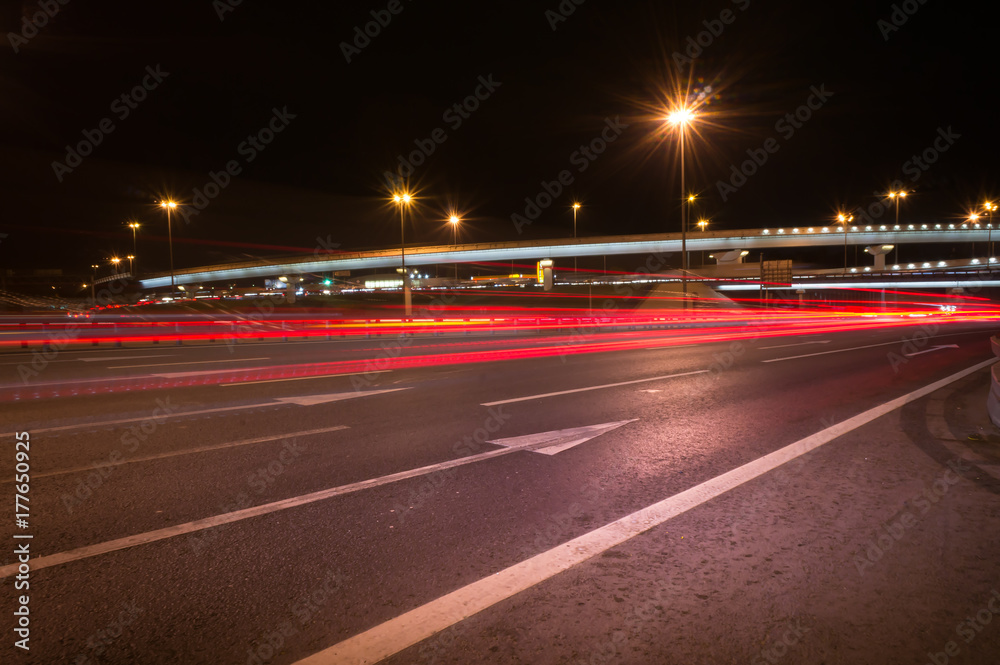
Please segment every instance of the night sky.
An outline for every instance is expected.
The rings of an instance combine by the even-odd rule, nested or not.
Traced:
[[[43,11],[34,1],[5,4],[0,52],[0,137],[4,207],[0,225],[0,267],[78,270],[131,251],[130,218],[142,223],[137,251],[147,270],[167,268],[166,218],[154,203],[166,195],[188,205],[174,223],[177,268],[327,248],[387,247],[399,243],[398,216],[387,203],[387,172],[400,172],[400,157],[417,162],[408,181],[420,198],[406,240],[417,243],[451,242],[444,219],[451,208],[462,214],[464,241],[571,236],[573,199],[581,200],[580,236],[680,230],[677,134],[666,134],[658,116],[676,89],[701,98],[700,119],[688,143],[687,188],[700,194],[691,218],[709,217],[713,229],[829,224],[837,209],[869,205],[897,179],[914,192],[900,211],[905,223],[960,218],[974,205],[997,193],[995,22],[968,3],[904,2],[771,3],[755,0],[666,3],[599,0],[520,3],[423,2],[419,0],[285,3],[231,0],[50,3],[60,10],[37,29],[21,22]],[[521,233],[512,221],[562,173],[568,183]],[[742,185],[731,173],[752,155],[767,158]],[[600,154],[579,152],[603,133],[611,140]],[[927,151],[935,161],[925,169],[911,160]],[[67,148],[81,145],[88,154],[77,163]]]

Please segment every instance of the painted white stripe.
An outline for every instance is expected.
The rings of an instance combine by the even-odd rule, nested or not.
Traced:
[[[900,407],[996,362],[993,358],[848,419],[662,501],[658,502],[556,547],[468,585],[299,661],[295,665],[372,664],[389,657],[449,627],[673,518]]]
[[[115,467],[127,464],[145,462],[236,447],[286,439],[291,439],[347,429],[349,427],[340,425],[326,428],[293,432],[274,436],[262,437],[202,447],[167,452],[141,457],[126,459],[105,465],[96,464],[48,472],[31,474],[36,478],[43,478],[92,471],[103,466]],[[0,483],[14,482],[13,476],[9,479],[0,479]]]
[[[213,364],[265,360],[269,360],[269,357],[257,357],[255,358],[245,358],[221,360],[197,361],[186,361],[169,363],[147,364],[120,366],[110,366],[106,369],[140,368],[184,365],[201,364]]]
[[[396,482],[442,470],[470,464],[520,451],[533,449],[534,445],[543,446],[550,445],[551,441],[543,440],[537,444],[502,448],[474,455],[341,486],[216,516],[81,548],[38,558],[32,560],[32,569],[36,570],[96,556],[250,518],[304,505],[337,496]],[[17,563],[0,568],[0,579],[17,573]]]
[[[257,384],[281,382],[317,379],[326,379],[344,376],[352,376],[364,374],[385,373],[391,372],[393,370],[373,370],[368,372],[361,372],[338,374],[330,374],[314,376],[298,377],[279,379],[252,381],[244,381],[232,383],[225,383],[219,385],[222,387],[227,387],[252,384]]]
[[[130,355],[105,357],[87,358],[77,358],[76,361],[83,362],[98,362],[109,361],[128,360],[148,358],[170,357],[175,354],[158,354],[156,355]]]
[[[622,382],[568,390],[522,397],[483,403],[482,406],[493,406],[545,398],[550,397],[577,393],[634,384],[668,379],[699,374],[708,372],[708,369],[689,372],[653,377]]]
[[[906,357],[911,357],[932,352],[943,349],[950,348],[959,348],[959,346],[955,344],[949,345],[938,345],[926,350],[911,353],[903,354]]]
[[[140,356],[123,356],[108,358],[71,358],[48,360],[47,363],[78,362],[102,362],[106,360],[122,360],[136,358],[168,357],[169,356],[142,355]],[[0,363],[0,365],[16,365],[25,364],[28,359],[16,362],[6,362]]]
[[[797,343],[762,347],[758,347],[762,350],[784,348],[806,345],[821,344],[826,344],[831,342],[831,340],[824,340],[820,341],[813,341]]]

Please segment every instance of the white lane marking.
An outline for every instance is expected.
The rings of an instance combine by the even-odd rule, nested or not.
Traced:
[[[652,347],[641,347],[634,350],[653,350],[670,349],[685,348],[697,346],[700,346],[700,344],[683,344],[681,345],[668,345]]]
[[[227,363],[251,361],[264,360],[269,360],[271,357],[257,357],[255,358],[245,358],[221,360],[195,361],[186,361],[169,363],[147,364],[120,366],[110,366],[106,369],[140,368],[184,365],[201,364],[210,364]]]
[[[548,455],[553,455],[583,443],[638,419],[627,420],[547,432],[508,438],[490,440],[488,443],[509,447],[522,448],[527,447],[533,452]]]
[[[149,358],[170,357],[175,354],[159,354],[157,355],[135,355],[115,356],[91,358],[77,358],[76,361],[83,362],[97,362],[110,361],[127,360]]]
[[[277,379],[253,381],[245,381],[230,383],[225,383],[219,385],[222,387],[227,387],[252,384],[258,384],[280,382],[317,379],[334,378],[344,376],[352,376],[364,374],[385,373],[391,372],[393,370],[374,370],[366,372],[361,372],[338,374],[329,374],[313,376],[284,378],[285,379]],[[165,376],[163,375],[155,375],[158,376]]]
[[[400,481],[442,470],[474,463],[528,449],[533,446],[526,444],[519,447],[500,448],[482,453],[332,488],[233,512],[202,519],[157,530],[33,559],[31,564],[33,570],[59,565],[210,528],[320,501],[333,497]],[[14,575],[19,568],[16,564],[0,567],[0,579]]]
[[[198,415],[218,413],[249,409],[269,407],[279,407],[289,403],[304,406],[323,402],[315,398],[325,397],[321,395],[302,396],[301,401],[296,402],[294,398],[282,398],[276,401],[260,402],[246,405],[189,411],[184,411],[105,421],[99,421],[44,428],[30,428],[31,432],[41,433],[79,429],[102,428],[117,425],[144,421],[152,419],[158,422],[169,419]],[[358,392],[333,394],[333,399],[327,401],[335,401],[377,394],[388,391],[356,391]],[[13,436],[16,432],[0,433],[0,437]],[[164,410],[161,401],[156,402],[162,406],[157,410]],[[402,390],[407,388],[394,389]]]
[[[762,363],[778,362],[788,360],[845,352],[850,351],[896,344],[901,345],[905,344],[910,339],[907,337],[903,337],[894,341],[856,347],[826,351],[781,358],[762,360]],[[920,339],[929,339],[971,334],[977,334],[982,335],[984,331],[972,331],[968,332],[951,333],[922,337]]]
[[[311,406],[330,402],[339,401],[365,396],[370,396],[412,389],[412,386],[399,388],[364,391],[365,392],[358,391],[324,394],[274,398],[279,402],[299,405],[302,406]]]
[[[389,657],[449,627],[673,518],[735,488],[890,412],[996,362],[996,357],[981,363],[860,414],[691,488],[445,595],[299,661],[294,665],[372,664]]]
[[[481,406],[495,406],[550,397],[615,387],[640,383],[694,375],[708,372],[709,369],[701,370],[634,380],[622,382],[568,390],[522,397],[485,403]]]
[[[325,428],[292,432],[280,435],[256,438],[208,446],[161,453],[147,456],[125,459],[105,465],[96,464],[48,472],[32,474],[37,478],[41,478],[99,470],[103,466],[114,467],[126,464],[137,463],[165,459],[180,456],[261,443],[282,439],[291,439],[347,429],[349,427],[341,425]],[[14,482],[13,477],[9,479],[0,479],[0,483]]]
[[[905,338],[888,342],[861,346],[813,353],[788,357],[762,360],[761,363],[768,363],[823,355],[839,353],[889,345],[900,345],[906,342]]]
[[[759,347],[760,351],[761,350],[784,348],[807,345],[820,344],[827,344],[831,342],[831,340],[824,340],[820,341],[813,341],[797,343],[763,347]]]
[[[932,352],[937,350],[949,348],[959,348],[959,346],[955,344],[949,345],[938,345],[925,350],[910,353],[902,354],[906,357],[912,357],[923,354]]]
[[[68,362],[101,362],[107,360],[118,360],[138,358],[169,357],[167,356],[143,355],[141,356],[123,356],[108,358],[72,358],[48,360],[47,363]],[[0,363],[0,365],[6,365],[25,364],[29,361],[26,359],[18,362],[6,362]]]

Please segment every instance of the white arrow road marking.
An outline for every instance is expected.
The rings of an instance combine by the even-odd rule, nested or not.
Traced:
[[[554,576],[603,553],[628,540],[776,468],[874,420],[996,362],[995,357],[903,396],[873,408],[684,491],[458,589],[298,661],[294,665],[324,665],[373,664],[385,659]],[[15,565],[0,570],[3,577],[15,574]]]
[[[527,448],[534,452],[549,455],[553,455],[595,438],[609,431],[616,429],[637,419],[620,421],[601,424],[508,438],[491,440],[487,442],[507,447]]]
[[[35,570],[63,564],[137,546],[242,520],[324,500],[329,498],[396,482],[521,451],[534,444],[526,443],[518,447],[505,447],[474,455],[328,489],[185,523],[33,559],[31,567]],[[632,421],[619,422],[561,431],[564,432],[580,431],[596,428],[606,428],[589,438]],[[18,572],[18,563],[0,567],[0,579],[12,576]],[[545,437],[560,432],[551,432],[532,436]],[[559,445],[579,442],[562,441]],[[544,444],[550,439],[542,439],[540,443]]]
[[[345,400],[365,396],[369,396],[411,389],[408,387],[398,388],[366,391],[356,391],[337,393],[276,398],[276,401],[291,404],[296,404],[302,406],[309,406],[331,402]]]
[[[40,433],[92,428],[100,428],[123,424],[153,420],[160,422],[167,419],[268,407],[277,407],[286,404],[295,404],[301,406],[309,406],[322,403],[380,394],[409,388],[396,388],[398,389],[371,391],[357,391],[346,393],[336,393],[328,395],[310,395],[298,397],[280,398],[276,400],[237,406],[150,415],[114,420],[90,422],[44,428],[31,428],[30,431]],[[0,437],[13,436],[15,432],[0,433]]]
[[[807,345],[818,344],[827,344],[831,342],[831,340],[823,340],[821,341],[812,341],[799,343],[778,345],[775,346],[759,347],[762,350],[769,349],[786,348],[790,347]]]
[[[906,357],[912,357],[914,356],[932,352],[938,350],[948,348],[959,348],[959,346],[955,344],[948,345],[938,345],[925,350],[911,353],[903,354]]]
[[[252,384],[257,384],[318,379],[325,379],[336,378],[346,376],[354,376],[364,374],[385,373],[389,373],[393,370],[372,370],[367,372],[361,372],[338,374],[327,374],[299,377],[294,377],[279,379],[244,381],[218,384],[222,387],[228,387]]]

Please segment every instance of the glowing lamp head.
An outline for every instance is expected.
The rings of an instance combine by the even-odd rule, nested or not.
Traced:
[[[575,202],[572,206],[574,210],[578,210],[581,206],[581,204]]]
[[[690,108],[680,108],[670,112],[666,117],[666,121],[673,126],[685,126],[691,123],[695,117],[695,113]]]
[[[975,222],[979,220],[979,215],[975,213],[972,213],[969,217],[969,221]]]
[[[449,217],[449,221],[451,224],[456,225],[458,224],[460,220],[458,216],[453,215]]]
[[[170,209],[174,209],[177,207],[177,203],[173,201],[164,201],[160,204],[162,208]]]

